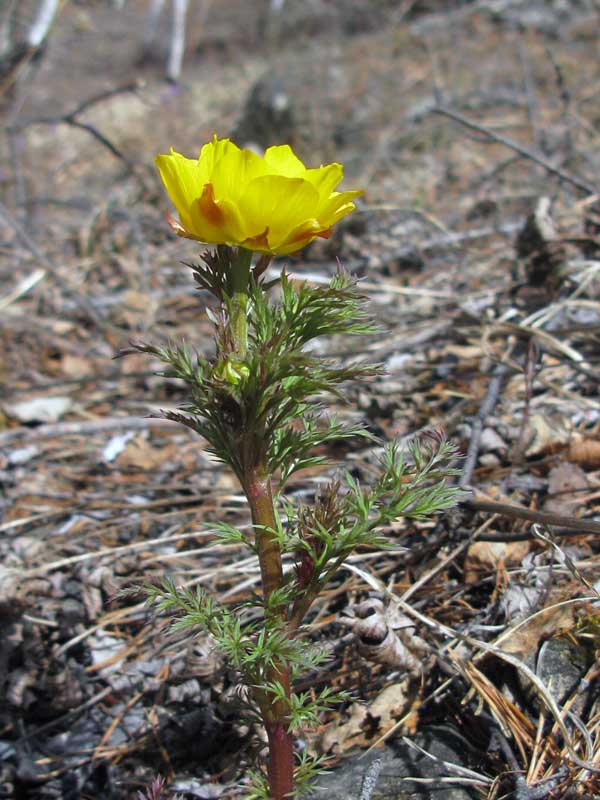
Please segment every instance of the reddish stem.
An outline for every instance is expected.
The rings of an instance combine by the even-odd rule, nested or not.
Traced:
[[[275,533],[277,528],[270,477],[263,468],[248,469],[245,481],[245,490],[250,505],[255,532],[255,539],[262,579],[265,615],[277,615],[282,622],[288,623],[284,609],[268,611],[270,595],[284,584],[280,544]],[[263,698],[260,707],[269,743],[269,759],[268,772],[271,796],[275,800],[290,800],[294,790],[294,756],[292,735],[288,732],[291,689],[289,667],[285,662],[275,662],[267,673],[267,682],[278,682],[283,686],[285,699],[276,701]]]
[[[273,800],[291,800],[294,792],[294,781],[293,777],[294,763],[293,743],[286,724],[282,722],[272,723],[265,722],[269,745],[269,757],[268,772],[270,791]]]
[[[246,493],[251,510],[253,525],[258,526],[255,530],[255,536],[260,566],[263,590],[263,596],[266,607],[272,593],[283,585],[283,573],[280,544],[275,533],[277,527],[270,478],[266,471],[259,468],[249,469],[245,482]]]

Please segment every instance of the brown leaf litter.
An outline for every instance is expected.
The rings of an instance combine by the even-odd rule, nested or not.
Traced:
[[[202,54],[191,54],[180,89],[165,88],[149,73],[144,87],[103,96],[84,117],[124,151],[126,165],[82,129],[32,120],[46,114],[62,114],[133,75],[132,53],[116,45],[135,30],[136,2],[120,19],[99,6],[65,12],[39,71],[26,74],[2,161],[4,266],[0,268],[0,597],[1,631],[0,790],[30,798],[110,794],[118,800],[134,796],[160,772],[190,797],[239,796],[237,785],[254,759],[250,722],[243,717],[239,684],[206,636],[186,637],[152,615],[136,587],[166,573],[185,585],[205,587],[222,603],[244,601],[260,588],[258,566],[243,548],[216,542],[211,524],[222,519],[247,530],[248,516],[239,487],[190,432],[152,416],[185,400],[180,383],[154,375],[159,365],[145,358],[112,359],[131,339],[182,340],[210,355],[210,325],[182,261],[195,259],[194,244],[173,239],[162,219],[166,201],[144,164],[170,144],[189,154],[216,131],[223,136],[233,130],[255,79],[267,71],[289,95],[293,133],[314,161],[339,158],[355,185],[368,180],[366,201],[330,241],[286,263],[293,276],[319,284],[329,279],[337,257],[358,277],[384,333],[350,344],[342,337],[327,343],[326,354],[343,362],[360,356],[384,363],[386,375],[352,387],[332,407],[343,420],[363,419],[382,440],[440,427],[462,447],[462,487],[474,490],[472,500],[434,523],[393,525],[388,551],[356,553],[315,605],[309,635],[331,653],[326,672],[300,679],[299,691],[328,683],[355,693],[345,708],[331,712],[307,739],[309,747],[343,756],[443,721],[472,744],[476,757],[465,749],[458,789],[481,798],[585,798],[600,794],[598,535],[599,464],[598,327],[600,312],[598,197],[585,189],[597,169],[598,64],[585,3],[567,19],[555,3],[542,4],[548,30],[530,19],[512,24],[524,5],[506,0],[494,15],[480,2],[431,13],[430,3],[381,3],[386,24],[367,33],[288,33],[287,46],[252,47],[259,3],[214,4],[194,36],[207,35]],[[355,442],[332,445],[330,477],[341,463],[363,482],[371,477],[380,448]],[[289,497],[311,501],[324,473],[307,469],[289,488]],[[573,683],[559,694],[550,675],[569,661]]]

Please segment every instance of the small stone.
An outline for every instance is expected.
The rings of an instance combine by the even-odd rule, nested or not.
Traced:
[[[74,598],[67,597],[62,600],[60,607],[60,613],[65,623],[72,625],[82,622],[85,618],[85,610],[82,603]]]
[[[40,539],[28,536],[20,536],[13,540],[12,547],[13,554],[23,562],[29,562],[34,560],[45,552],[46,546]]]
[[[169,703],[184,703],[188,701],[196,700],[199,696],[201,692],[200,683],[195,679],[191,679],[176,686],[170,686],[168,690],[168,699]]]
[[[56,422],[70,410],[73,404],[73,400],[69,397],[55,396],[50,397],[36,397],[13,404],[5,404],[4,408],[9,415],[21,422],[26,423],[34,422],[43,423],[51,423]]]
[[[39,454],[39,448],[35,445],[29,445],[24,447],[13,450],[9,455],[8,459],[9,463],[14,466],[24,464],[32,459]]]
[[[577,689],[590,664],[591,653],[581,646],[570,641],[564,637],[555,637],[546,640],[539,647],[535,672],[544,684],[557,704],[561,705],[567,701]],[[586,701],[586,695],[585,691],[579,694],[570,709],[579,714]],[[532,701],[537,707],[540,701],[536,691],[532,690]],[[527,689],[527,679],[523,678],[523,682]]]
[[[496,455],[492,453],[482,453],[479,458],[479,462],[482,466],[489,467],[495,467],[501,465],[501,459]]]
[[[507,446],[505,442],[494,429],[487,427],[482,432],[480,440],[480,448],[482,452],[487,452],[494,451],[502,453],[502,452],[506,452]]]
[[[409,363],[414,357],[409,353],[397,353],[388,358],[385,364],[385,368],[386,372],[395,372],[400,371],[405,368],[407,363]]]

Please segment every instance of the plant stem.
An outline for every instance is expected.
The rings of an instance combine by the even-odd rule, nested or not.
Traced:
[[[265,624],[273,623],[278,626],[286,626],[287,616],[284,609],[275,607],[270,602],[272,594],[283,587],[283,574],[280,544],[276,535],[277,525],[270,476],[263,464],[247,466],[243,479],[243,486],[250,506],[262,579]],[[283,698],[274,700],[258,689],[257,696],[269,743],[269,757],[268,772],[270,793],[273,800],[291,800],[294,790],[294,762],[293,741],[289,729],[291,686],[289,665],[284,661],[276,660],[267,668],[265,676],[267,683],[278,683],[284,688]],[[230,330],[236,356],[242,360],[246,357],[248,345],[248,289],[252,252],[238,247],[236,260],[232,263],[232,295],[230,305]]]
[[[237,251],[237,255],[232,265],[232,285],[233,291],[230,308],[231,321],[230,328],[234,343],[234,350],[239,359],[244,359],[247,353],[248,335],[247,307],[248,303],[248,287],[251,263],[253,252],[240,247]]]
[[[266,621],[276,618],[281,625],[287,622],[285,610],[270,608],[269,603],[272,593],[283,586],[283,574],[280,544],[275,533],[277,526],[270,477],[263,467],[248,469],[245,481],[245,488],[255,526],[255,538],[261,573]],[[269,763],[268,770],[270,789],[273,800],[290,800],[294,790],[293,770],[294,766],[293,739],[289,731],[289,704],[291,689],[289,666],[284,662],[276,662],[268,669],[267,682],[279,682],[284,688],[285,700],[261,702],[261,711],[269,743]]]
[[[256,543],[259,557],[265,606],[266,607],[273,592],[281,587],[283,583],[283,572],[280,546],[275,532],[277,528],[270,477],[263,468],[250,468],[246,477],[245,487],[252,514],[253,525],[262,527],[255,529]]]

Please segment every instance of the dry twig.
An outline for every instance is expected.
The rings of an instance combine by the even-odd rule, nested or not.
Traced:
[[[548,162],[544,157],[523,146],[509,138],[496,133],[490,129],[465,117],[461,114],[441,106],[437,106],[429,112],[447,117],[478,133],[482,134],[492,141],[499,143],[509,148],[523,157],[543,167],[546,171],[578,189],[588,195],[593,195],[597,193],[597,189],[582,179],[570,174]]]

